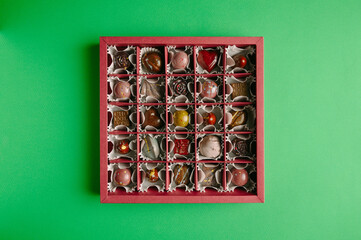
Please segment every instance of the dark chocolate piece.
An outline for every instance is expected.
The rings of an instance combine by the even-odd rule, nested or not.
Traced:
[[[130,65],[131,64],[129,60],[129,55],[125,52],[118,52],[114,55],[115,67],[116,68],[120,68],[126,70]]]
[[[173,88],[175,95],[185,95],[187,92],[187,82],[183,79],[178,79],[173,82]]]
[[[163,126],[163,121],[162,121],[158,112],[154,107],[151,108],[147,110],[146,109],[145,115],[145,119],[143,124],[142,125],[143,129],[144,128],[147,126],[152,126],[156,128],[159,128]]]
[[[156,82],[157,83],[151,83],[146,80],[143,80],[140,93],[143,95],[148,96],[154,97],[155,99],[160,100],[161,100],[162,96],[163,96],[163,92],[161,90],[161,85]]]
[[[151,73],[160,73],[162,69],[162,61],[161,56],[159,53],[155,52],[150,52],[148,53],[144,53],[144,54],[141,61],[142,61],[142,64],[147,71]]]
[[[241,156],[248,156],[249,154],[249,147],[247,142],[238,138],[236,138],[232,141],[233,145],[233,151],[236,155]]]

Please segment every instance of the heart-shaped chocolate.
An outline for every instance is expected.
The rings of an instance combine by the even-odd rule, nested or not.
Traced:
[[[155,108],[151,107],[153,108],[148,109],[145,113],[145,119],[142,125],[143,129],[144,128],[147,126],[152,126],[156,128],[160,128],[163,124],[163,121],[162,121],[158,112]]]
[[[200,66],[204,69],[210,73],[215,67],[217,63],[218,57],[218,55],[216,51],[213,51],[201,50],[198,55],[197,60]]]

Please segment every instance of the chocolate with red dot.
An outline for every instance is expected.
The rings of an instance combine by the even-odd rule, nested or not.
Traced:
[[[187,84],[185,80],[183,79],[178,79],[174,81],[172,85],[173,86],[174,94],[177,95],[185,95],[187,92]]]

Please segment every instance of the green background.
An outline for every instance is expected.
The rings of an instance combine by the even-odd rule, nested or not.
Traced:
[[[120,1],[48,1],[2,0],[0,9],[0,239],[215,239],[361,239],[361,176],[361,129],[360,125],[361,113],[361,40],[361,1],[268,1],[148,1],[144,0]],[[262,204],[100,204],[99,185],[98,80],[99,82],[98,51],[99,36],[263,36],[265,40],[265,132],[266,202]]]

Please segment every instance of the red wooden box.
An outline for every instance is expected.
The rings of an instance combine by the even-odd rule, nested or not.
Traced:
[[[264,58],[263,37],[100,37],[100,195],[102,203],[249,203],[264,202],[265,197],[264,186],[264,86],[263,80],[264,74],[263,60]],[[195,112],[200,105],[221,105],[225,114],[225,106],[235,104],[225,101],[225,77],[232,75],[239,78],[248,76],[252,74],[256,80],[255,87],[256,101],[236,103],[241,106],[253,105],[256,110],[255,130],[242,132],[228,132],[224,124],[223,131],[217,132],[225,141],[227,135],[234,134],[254,134],[256,138],[256,157],[254,161],[242,159],[231,160],[226,158],[226,146],[224,150],[223,159],[216,161],[212,160],[206,161],[197,159],[196,153],[193,160],[189,160],[194,165],[195,169],[192,180],[195,186],[194,190],[190,192],[178,188],[174,191],[168,192],[171,180],[169,169],[170,164],[176,162],[189,162],[188,160],[172,161],[166,157],[162,162],[165,166],[165,191],[160,192],[155,188],[150,188],[145,192],[139,192],[140,182],[140,164],[146,162],[139,157],[140,147],[140,135],[149,134],[163,134],[168,139],[169,134],[173,134],[168,128],[169,117],[166,112],[166,132],[148,132],[140,131],[139,124],[139,110],[141,105],[163,105],[165,110],[172,105],[183,105],[166,101],[162,103],[140,103],[139,98],[139,78],[143,76],[140,72],[140,51],[141,47],[156,47],[162,50],[165,63],[163,73],[155,75],[147,75],[147,77],[165,77],[165,95],[168,96],[168,79],[173,76],[191,76],[195,81],[194,85],[196,90],[196,79],[201,76],[208,77],[215,77],[220,76],[223,80],[223,101],[216,103],[201,103],[195,98],[194,102],[187,104],[193,106]],[[222,171],[222,187],[224,192],[206,188],[205,192],[200,192],[198,186],[197,165],[202,162],[218,163],[225,169],[229,163],[247,163],[254,164],[256,171],[253,177],[256,184],[255,191],[250,192],[237,188],[233,191],[227,191],[226,176],[226,171]],[[108,126],[110,120],[108,105],[123,106],[133,105],[137,112],[137,127],[131,134],[136,135],[137,143],[137,156],[134,160],[124,159],[109,160],[108,155],[110,146],[108,140],[108,135],[126,134],[130,132],[114,131],[109,131]],[[111,180],[107,165],[118,162],[133,162],[136,166],[136,191],[128,193],[119,187],[113,192],[108,191],[108,184]],[[226,73],[226,47],[232,45],[243,48],[252,45],[255,49],[255,57],[254,61],[255,69],[254,73]],[[107,72],[111,59],[107,52],[109,46],[123,47],[132,46],[136,47],[136,68],[134,74],[112,74]],[[210,47],[220,46],[224,49],[222,58],[224,71],[216,74],[199,74],[196,70],[196,57],[195,50],[197,46]],[[128,103],[112,101],[107,98],[109,91],[108,78],[112,76],[123,78],[135,77],[137,87],[137,99],[132,103]],[[168,57],[168,46],[174,46],[179,47],[190,46],[194,49],[191,61],[193,72],[179,75],[169,73],[167,69]],[[195,125],[194,131],[186,133],[194,135],[195,151],[197,148],[197,135],[201,133]],[[166,141],[166,150],[168,153],[168,141]],[[194,113],[194,123],[198,122]]]

